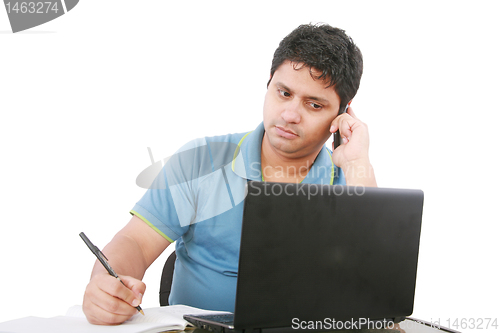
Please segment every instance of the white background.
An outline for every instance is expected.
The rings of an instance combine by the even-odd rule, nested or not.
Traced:
[[[2,222],[0,237],[0,322],[29,315],[50,317],[62,314],[72,305],[80,304],[95,259],[78,235],[82,230],[101,249],[130,218],[129,211],[145,191],[134,184],[136,176],[151,163],[146,147],[151,147],[155,160],[171,155],[179,146],[192,138],[253,130],[262,119],[262,107],[272,56],[280,40],[301,23],[324,22],[345,29],[363,51],[365,68],[360,90],[352,105],[358,116],[370,125],[371,157],[381,187],[421,188],[426,193],[414,312],[412,316],[446,325],[456,319],[500,318],[499,292],[498,141],[499,39],[498,6],[495,1],[422,1],[416,2],[384,1],[230,2],[82,0],[73,10],[58,19],[22,33],[12,34],[6,13],[0,8],[0,78],[1,146],[0,183]],[[165,255],[151,267],[144,279],[148,287],[142,307],[158,306],[158,286]],[[458,331],[472,331],[469,323]]]

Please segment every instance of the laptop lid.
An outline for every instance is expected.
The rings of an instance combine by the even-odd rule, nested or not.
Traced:
[[[251,182],[247,186],[248,191],[245,199],[234,320],[234,329],[239,330],[253,328],[292,327],[312,321],[347,321],[387,319],[392,320],[410,315],[413,307],[424,192],[417,190],[358,187],[327,185]]]

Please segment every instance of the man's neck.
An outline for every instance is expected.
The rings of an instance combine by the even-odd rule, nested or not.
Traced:
[[[266,181],[272,182],[293,183],[300,183],[305,178],[321,149],[307,156],[298,157],[288,156],[275,149],[270,143],[265,133],[264,134],[261,151],[261,163],[263,178]]]

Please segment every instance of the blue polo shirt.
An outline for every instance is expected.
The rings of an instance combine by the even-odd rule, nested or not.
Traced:
[[[252,132],[202,138],[192,141],[184,146],[166,162],[163,168],[144,195],[130,212],[139,217],[170,242],[176,241],[176,250],[177,258],[169,304],[183,304],[205,309],[234,311],[236,286],[245,186],[248,180],[262,181],[260,156],[264,127],[262,123]],[[341,169],[332,165],[331,152],[325,145],[321,150],[303,183],[345,185],[345,179]]]

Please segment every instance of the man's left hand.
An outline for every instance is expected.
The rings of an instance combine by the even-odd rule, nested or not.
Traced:
[[[333,121],[329,132],[335,133],[339,129],[342,140],[341,144],[333,151],[332,160],[334,164],[342,168],[346,178],[347,185],[358,186],[371,186],[376,187],[375,176],[369,158],[369,137],[367,125],[358,119],[350,106],[345,114],[337,116]]]

